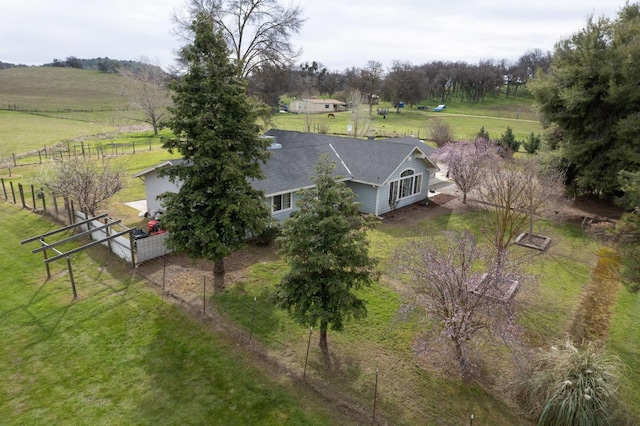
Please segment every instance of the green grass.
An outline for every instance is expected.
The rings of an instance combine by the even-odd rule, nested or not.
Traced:
[[[418,366],[421,362],[414,352],[413,342],[425,325],[425,319],[418,311],[404,321],[397,315],[403,299],[396,288],[388,284],[386,279],[360,291],[359,295],[367,302],[368,315],[366,319],[348,322],[343,332],[329,332],[330,346],[334,352],[333,369],[326,370],[317,349],[317,334],[313,338],[309,372],[359,398],[362,404],[370,403],[370,387],[376,367],[385,373],[386,389],[381,392],[385,412],[402,424],[431,423],[456,423],[447,413],[474,413],[476,421],[489,424],[514,424],[519,421],[508,416],[509,409],[480,387],[466,385],[452,377],[444,378]],[[579,303],[583,288],[588,282],[599,244],[583,235],[578,226],[541,221],[536,224],[536,231],[552,237],[553,245],[548,251],[533,258],[528,271],[536,276],[537,283],[528,282],[518,297],[520,306],[519,323],[525,328],[528,341],[534,347],[565,336]],[[282,311],[272,306],[271,293],[286,267],[281,261],[255,264],[246,280],[232,287],[224,294],[216,296],[213,300],[234,322],[240,325],[249,333],[253,325],[253,336],[274,351],[288,353],[287,360],[302,368],[309,330],[297,325]],[[463,214],[448,214],[418,223],[410,227],[384,223],[369,234],[372,253],[381,259],[380,269],[392,276],[390,258],[396,247],[420,238],[430,238],[446,229],[468,229],[477,234],[480,242],[484,241],[480,231],[483,212],[471,212]],[[491,362],[504,363],[511,355],[498,350]],[[521,254],[531,254],[527,249],[513,248]]]
[[[435,120],[441,120],[449,124],[457,139],[473,139],[483,125],[492,138],[497,138],[506,131],[507,126],[512,128],[517,139],[522,140],[532,132],[537,133],[542,132],[542,127],[536,119],[535,113],[532,111],[531,100],[523,98],[506,98],[502,97],[497,100],[489,100],[479,104],[456,102],[448,103],[446,112],[419,111],[415,108],[405,107],[398,115],[392,108],[386,118],[375,113],[377,107],[391,107],[387,104],[382,104],[374,107],[374,114],[370,132],[378,137],[414,136],[423,139],[428,139],[429,133],[428,129]],[[315,114],[308,116],[312,122],[311,128],[316,132],[319,126],[327,126],[328,134],[348,135],[347,126],[350,120],[350,112],[335,113],[335,118],[330,118],[325,114]],[[278,128],[299,131],[307,131],[307,117],[303,114],[276,114],[273,119],[273,124]]]
[[[636,419],[640,419],[640,365],[640,293],[634,294],[622,288],[618,294],[617,303],[615,307],[607,346],[624,361],[628,368],[622,378],[621,394]]]
[[[60,119],[12,111],[0,110],[0,157],[9,157],[13,154],[20,154],[45,147],[49,148],[61,141],[85,136],[115,131],[114,127],[98,123]]]
[[[67,110],[107,110],[112,111],[126,109],[129,100],[123,95],[126,80],[120,75],[95,71],[66,68],[42,67],[28,67],[26,68],[15,68],[0,70],[0,105],[3,109],[8,107],[54,113],[63,112]]]
[[[381,415],[394,420],[394,424],[463,424],[472,412],[479,423],[510,425],[523,423],[504,404],[477,385],[470,385],[458,379],[436,377],[417,366],[412,344],[418,328],[416,321],[401,321],[396,316],[402,300],[398,293],[389,287],[377,283],[357,293],[367,302],[368,316],[363,320],[347,322],[344,332],[328,331],[332,365],[328,369],[317,346],[319,336],[313,331],[307,374],[341,390],[356,399],[357,403],[371,410],[376,367],[379,369],[380,379],[378,402]],[[303,369],[306,350],[310,330],[293,322],[285,311],[275,308],[271,298],[275,283],[279,281],[285,267],[281,261],[253,265],[246,280],[229,288],[225,293],[212,297],[213,302],[234,322],[238,324],[278,356],[299,371]]]
[[[53,225],[4,203],[0,203],[0,269],[2,273],[0,292],[0,373],[0,416],[4,425],[43,424],[118,424],[216,424],[225,425],[338,424],[346,421],[317,401],[302,387],[282,377],[271,379],[268,373],[258,370],[250,356],[171,304],[165,304],[138,279],[131,276],[127,265],[111,258],[100,248],[73,256],[73,266],[79,297],[73,301],[64,262],[53,265],[54,278],[47,281],[41,255],[32,255],[29,247],[21,247],[19,240],[53,229]]]

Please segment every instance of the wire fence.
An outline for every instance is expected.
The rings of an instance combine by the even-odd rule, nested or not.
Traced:
[[[280,371],[305,383],[331,402],[346,408],[361,419],[363,424],[389,425],[396,424],[474,425],[474,414],[467,411],[452,412],[443,407],[440,400],[429,399],[424,389],[408,388],[405,382],[405,372],[396,374],[396,368],[392,367],[387,371],[376,365],[362,365],[359,361],[351,360],[353,365],[339,365],[342,361],[334,359],[327,360],[317,344],[318,331],[313,329],[303,330],[293,336],[280,332],[280,316],[269,291],[254,295],[242,292],[219,292],[214,284],[213,265],[208,262],[194,262],[178,255],[169,255],[143,263],[136,270],[158,289],[164,302],[178,303],[194,315],[212,324],[215,329],[233,339],[238,346],[257,354],[271,363]],[[237,271],[227,271],[232,274]]]
[[[387,371],[369,360],[357,360],[341,366],[341,359],[329,360],[315,343],[318,337],[317,330],[302,330],[294,336],[279,332],[279,316],[269,290],[253,296],[245,292],[220,292],[214,284],[213,265],[208,262],[194,262],[179,255],[168,254],[139,264],[135,271],[159,290],[163,302],[179,304],[196,316],[209,323],[218,331],[233,339],[239,347],[256,354],[275,370],[301,381],[318,393],[325,399],[360,419],[358,423],[380,425],[405,424],[474,425],[474,413],[464,410],[453,412],[443,407],[440,400],[434,400],[432,391],[406,384],[406,368],[410,368],[412,374],[421,375],[410,360],[405,362],[411,366],[402,369],[385,359]],[[1,197],[8,202],[50,217],[65,225],[73,222],[74,204],[60,197],[56,197],[32,186],[6,184],[3,178]],[[239,271],[226,271],[230,275]]]
[[[53,146],[44,146],[36,150],[21,154],[11,154],[0,158],[0,168],[8,169],[10,170],[15,167],[42,164],[50,160],[65,160],[81,158],[86,159],[96,158],[113,157],[135,154],[139,152],[152,150],[154,146],[154,141],[152,138],[135,140],[129,142],[118,142],[105,140],[87,141],[66,141],[58,143]]]

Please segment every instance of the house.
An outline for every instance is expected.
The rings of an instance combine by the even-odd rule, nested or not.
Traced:
[[[367,140],[272,129],[264,135],[272,140],[270,148],[271,156],[262,167],[265,179],[252,182],[253,187],[263,191],[273,217],[283,221],[293,212],[301,189],[314,187],[311,178],[315,173],[316,164],[323,154],[336,164],[334,175],[339,176],[356,195],[362,212],[377,215],[426,199],[428,195],[430,177],[438,169],[434,161],[428,158],[433,148],[412,137],[378,140]],[[169,182],[168,177],[158,177],[158,170],[184,160],[169,160],[133,175],[144,179],[148,211],[163,209],[156,196],[168,191],[177,191],[180,185]]]
[[[331,113],[343,111],[346,111],[347,107],[346,103],[338,100],[330,99],[304,99],[291,102],[288,109],[289,113],[305,113],[314,114]]]

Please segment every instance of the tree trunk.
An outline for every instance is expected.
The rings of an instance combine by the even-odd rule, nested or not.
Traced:
[[[463,191],[463,198],[462,203],[465,204],[467,203],[467,192],[465,191]]]
[[[454,340],[456,356],[460,367],[461,373],[462,378],[466,381],[470,376],[468,361],[465,353],[464,346],[462,342],[458,340]]]
[[[214,262],[214,291],[221,291],[221,292],[225,290],[225,277],[224,258]]]
[[[325,321],[321,321],[320,328],[320,336],[319,345],[322,351],[324,352],[328,352],[327,333],[328,323]]]

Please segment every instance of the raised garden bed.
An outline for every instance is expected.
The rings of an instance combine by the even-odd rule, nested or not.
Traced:
[[[529,233],[525,232],[520,234],[515,240],[515,244],[526,247],[531,248],[542,251],[545,251],[551,242],[551,238],[543,235],[538,235],[534,234],[529,238]]]

